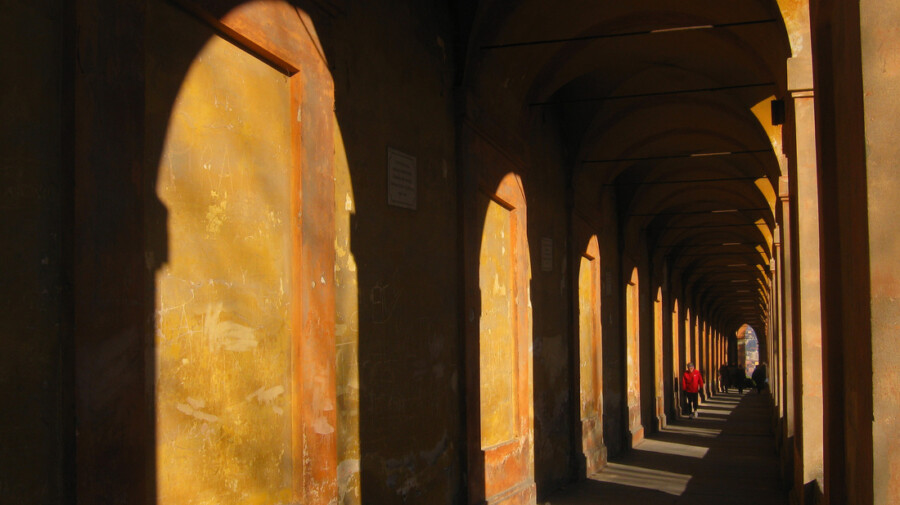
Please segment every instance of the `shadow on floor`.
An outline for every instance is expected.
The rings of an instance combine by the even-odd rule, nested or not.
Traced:
[[[785,505],[789,502],[779,477],[778,460],[771,428],[771,399],[767,394],[757,395],[754,391],[740,395],[734,390],[711,397],[700,407],[698,419],[678,419],[659,432],[650,436],[628,453],[612,460],[602,471],[550,497],[542,505],[688,504],[693,505]]]

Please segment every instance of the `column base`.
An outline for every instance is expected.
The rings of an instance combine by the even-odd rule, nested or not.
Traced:
[[[585,455],[585,464],[584,475],[580,477],[589,477],[603,469],[607,464],[608,458],[606,446],[601,446],[590,452]]]
[[[487,498],[483,503],[485,505],[536,505],[536,484],[532,481],[523,483],[491,497]]]
[[[631,448],[634,448],[638,444],[644,440],[644,434],[645,434],[643,425],[640,428],[629,430],[629,443]]]
[[[793,448],[794,442],[794,437],[785,437],[782,444],[782,449],[780,452],[781,473],[782,481],[793,488],[794,478],[794,452]]]

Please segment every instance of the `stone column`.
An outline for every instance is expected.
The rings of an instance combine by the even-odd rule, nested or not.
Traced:
[[[857,326],[852,319],[844,324],[844,374],[846,378],[845,409],[850,412],[847,416],[847,435],[848,497],[870,485],[874,490],[873,504],[884,505],[900,502],[900,404],[896,396],[900,388],[898,369],[900,342],[900,272],[898,266],[900,255],[900,229],[897,218],[900,202],[897,197],[900,186],[900,146],[897,141],[900,107],[897,95],[898,69],[900,65],[900,39],[896,27],[900,19],[900,7],[892,1],[882,5],[871,0],[861,0],[860,5],[860,30],[864,111],[866,199],[847,189],[845,199],[856,200],[855,205],[865,205],[868,223],[869,292],[855,292],[869,299],[871,334],[871,355],[867,356],[867,345],[855,345],[855,339],[866,335],[853,335],[849,332]],[[866,482],[864,458],[868,457],[869,439],[854,432],[856,426],[864,427],[871,420],[871,459],[874,463],[872,483]],[[871,384],[865,372],[865,365],[857,367],[857,363],[871,358]],[[852,275],[858,268],[848,264],[842,272],[844,276]],[[867,402],[871,400],[871,411],[866,411]],[[854,237],[854,230],[848,230],[848,237]],[[856,405],[859,397],[868,397]],[[858,460],[860,468],[851,467]]]
[[[705,338],[706,351],[705,353],[707,372],[707,377],[708,377],[706,389],[708,395],[712,395],[715,391],[716,377],[716,373],[713,356],[712,348],[714,336],[713,335],[714,330],[709,325]]]
[[[714,366],[712,356],[713,329],[708,322],[704,334],[704,365],[706,368],[705,376],[706,376],[705,386],[707,397],[711,396],[715,392],[716,372]]]
[[[721,334],[719,330],[717,330],[715,340],[716,367],[717,373],[722,364],[722,339]],[[721,382],[719,387],[721,388]]]
[[[676,327],[672,330],[677,332],[678,339],[677,344],[677,352],[679,356],[678,365],[678,370],[675,371],[675,375],[678,389],[676,412],[679,417],[682,415],[682,409],[684,402],[684,393],[681,386],[680,379],[682,375],[689,357],[687,351],[687,343],[689,340],[687,329],[687,311],[684,293],[682,290],[681,297],[681,302],[678,306],[678,312],[676,315]]]
[[[793,274],[793,310],[795,331],[793,335],[794,351],[794,366],[797,380],[794,385],[796,430],[794,441],[794,498],[801,504],[814,503],[822,493],[824,483],[823,438],[822,357],[819,252],[818,192],[815,131],[815,104],[811,60],[793,58],[788,60],[788,85],[791,96],[794,132],[794,152],[789,154],[790,193],[796,197],[796,204],[789,215],[794,225],[791,237],[794,244],[790,262],[797,267]]]
[[[677,375],[677,368],[673,370],[673,365],[674,357],[677,356],[677,349],[673,348],[673,323],[671,314],[672,312],[672,295],[669,280],[668,269],[665,269],[662,293],[661,322],[662,340],[662,356],[658,359],[663,359],[662,371],[663,391],[663,412],[661,416],[662,425],[665,426],[668,422],[667,417],[671,415],[673,411],[673,385],[668,379]]]
[[[716,346],[715,350],[716,354],[716,372],[722,367],[724,358],[723,353],[723,340],[722,336],[721,331],[717,329],[716,334],[716,338],[715,342]],[[719,387],[721,391],[723,383],[721,381]]]
[[[788,176],[781,176],[779,182],[778,216],[781,216],[782,232],[782,242],[778,252],[777,262],[782,267],[777,270],[780,297],[779,312],[780,329],[778,337],[783,353],[779,375],[782,385],[780,393],[784,411],[784,416],[780,435],[782,479],[786,482],[793,481],[793,440],[795,435],[794,376],[793,333],[793,300],[791,295],[793,287],[791,258],[792,250],[792,228],[790,217],[790,198]]]
[[[700,365],[700,351],[699,353],[700,346],[699,342],[701,338],[701,320],[700,315],[697,311],[692,314],[691,326],[692,336],[690,353],[691,355],[691,361],[694,361],[695,367]]]
[[[708,371],[706,367],[704,350],[705,344],[706,323],[704,319],[698,316],[697,329],[697,353],[695,359],[695,368],[700,371],[705,383],[699,390],[700,395],[699,396],[701,402],[707,398],[706,383],[708,383]]]
[[[771,351],[771,358],[768,371],[770,383],[770,393],[774,401],[777,433],[780,433],[780,425],[784,416],[783,403],[781,396],[781,390],[782,386],[781,377],[783,350],[780,337],[781,331],[781,295],[780,286],[781,266],[780,262],[781,248],[781,228],[777,226],[773,243],[773,250],[770,295],[770,311],[769,316]]]
[[[711,388],[712,394],[717,393],[719,389],[718,374],[718,329],[713,328],[710,338],[710,381],[713,385]]]

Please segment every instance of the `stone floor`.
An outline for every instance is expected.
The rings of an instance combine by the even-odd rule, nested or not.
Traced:
[[[771,432],[771,400],[767,394],[757,395],[755,390],[745,390],[743,396],[732,390],[711,398],[699,408],[699,418],[675,420],[659,433],[650,436],[623,457],[612,460],[604,470],[544,500],[542,505],[611,505],[630,504],[751,505],[788,504],[787,494],[780,481],[774,438]]]

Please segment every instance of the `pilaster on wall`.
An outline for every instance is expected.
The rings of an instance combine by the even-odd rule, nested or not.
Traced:
[[[767,340],[769,344],[767,360],[768,387],[772,400],[772,425],[774,434],[780,433],[783,416],[783,406],[780,400],[780,378],[779,374],[781,355],[781,344],[778,337],[779,327],[778,306],[779,302],[778,283],[778,263],[777,259],[780,247],[780,230],[776,224],[773,245],[773,254],[770,260],[770,269],[768,281],[770,288],[770,294],[768,307]],[[776,443],[781,442],[776,437]]]
[[[770,392],[773,398],[775,409],[774,413],[777,433],[780,433],[780,426],[784,416],[784,405],[781,394],[782,386],[781,376],[783,353],[781,338],[781,324],[782,298],[780,279],[782,267],[780,262],[781,252],[781,228],[776,225],[775,237],[773,243],[773,251],[771,273],[771,290],[769,316],[769,340],[771,344],[769,365],[770,387]]]
[[[682,417],[682,408],[684,399],[680,382],[680,378],[687,362],[688,357],[686,351],[687,344],[686,323],[686,307],[684,293],[680,293],[681,302],[676,305],[673,309],[673,316],[672,329],[674,336],[674,344],[676,348],[673,351],[677,356],[675,368],[673,375],[677,393],[674,395],[675,411],[675,415],[676,419]]]
[[[783,230],[781,247],[777,248],[777,261],[781,268],[777,269],[779,296],[779,340],[783,354],[779,374],[782,385],[780,393],[784,411],[780,444],[782,448],[781,459],[781,471],[783,480],[791,483],[793,479],[793,438],[795,434],[794,378],[793,328],[792,269],[791,261],[792,251],[792,232],[789,181],[787,176],[781,176],[779,180],[779,191],[778,210]]]
[[[711,363],[710,354],[710,345],[712,338],[712,330],[709,322],[703,322],[703,327],[701,343],[701,369],[704,379],[704,397],[708,399],[713,390],[712,385],[715,379],[714,369]]]
[[[672,299],[669,286],[667,281],[663,281],[663,286],[661,292],[660,309],[660,327],[662,342],[661,364],[662,374],[656,379],[662,382],[662,403],[659,424],[664,428],[668,423],[667,417],[673,412],[673,402],[674,382],[667,379],[675,376],[678,370],[673,367],[674,348],[672,337],[673,326],[671,317]],[[667,279],[668,275],[664,266],[663,279]]]
[[[790,58],[787,63],[789,89],[793,114],[794,139],[793,152],[789,154],[790,194],[796,198],[796,204],[791,208],[790,219],[793,225],[790,238],[794,245],[790,260],[795,269],[792,273],[794,283],[792,292],[794,324],[794,369],[797,373],[794,388],[794,414],[796,435],[794,439],[794,485],[792,496],[794,503],[814,503],[822,493],[824,484],[821,325],[819,254],[818,194],[815,129],[815,104],[812,75],[812,63],[810,58]]]

